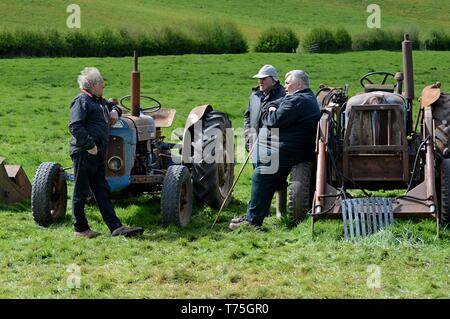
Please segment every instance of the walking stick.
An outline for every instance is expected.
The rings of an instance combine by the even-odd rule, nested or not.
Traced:
[[[251,148],[247,157],[237,177],[234,182],[225,199],[222,203],[217,215],[212,225],[211,229],[213,228],[217,221],[228,199],[231,194],[241,175],[258,141],[258,137],[257,137]]]

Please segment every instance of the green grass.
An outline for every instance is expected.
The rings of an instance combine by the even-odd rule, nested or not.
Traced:
[[[115,203],[117,212],[123,223],[143,226],[146,233],[139,239],[111,238],[96,207],[89,207],[87,212],[91,227],[103,233],[100,238],[89,240],[74,238],[69,213],[63,223],[47,228],[38,227],[32,219],[29,204],[0,205],[0,297],[7,298],[135,298],[265,298],[449,298],[450,233],[444,228],[439,239],[435,239],[435,226],[433,220],[411,221],[396,221],[394,227],[369,238],[354,243],[343,241],[342,223],[337,220],[319,221],[316,225],[316,235],[312,238],[310,220],[293,227],[271,215],[265,222],[262,231],[246,229],[231,233],[227,229],[228,220],[244,213],[250,193],[250,170],[248,166],[239,182],[230,206],[222,214],[217,225],[210,229],[217,212],[205,206],[195,206],[191,224],[184,228],[171,227],[165,228],[160,225],[159,196],[145,196]],[[293,54],[271,54],[154,56],[140,59],[142,92],[161,101],[164,107],[177,108],[177,115],[173,128],[182,127],[191,108],[207,103],[230,114],[234,127],[243,127],[242,117],[250,89],[256,83],[251,77],[265,63],[275,64],[281,75],[291,69],[302,68],[309,72],[314,91],[321,82],[334,86],[349,84],[351,94],[360,91],[358,78],[371,70],[397,71],[401,69],[401,53],[379,51],[313,55]],[[75,78],[84,66],[97,66],[106,78],[105,96],[120,96],[129,94],[129,75],[132,65],[132,58],[65,58],[61,59],[0,59],[2,74],[0,120],[0,155],[7,157],[9,163],[22,164],[31,180],[40,161],[58,161],[64,166],[72,165],[68,154],[68,105],[78,91]],[[414,52],[416,96],[424,86],[439,80],[443,83],[443,91],[449,91],[450,63],[446,52]],[[67,285],[69,273],[65,270],[71,263],[81,267],[81,289],[70,289]],[[373,264],[381,267],[381,288],[367,288],[367,267]]]
[[[295,0],[260,1],[257,5],[253,2],[245,2],[237,0],[221,1],[191,0],[167,0],[163,1],[151,0],[132,0],[128,1],[110,0],[80,0],[76,2],[81,8],[81,27],[86,29],[113,28],[124,28],[134,30],[140,30],[169,25],[175,25],[208,19],[233,20],[249,39],[253,43],[261,32],[271,26],[288,26],[302,36],[313,27],[329,27],[331,23],[337,26],[345,26],[351,34],[367,32],[366,21],[370,14],[366,12],[367,6],[374,2],[367,0],[339,0],[323,1],[305,0],[301,1]],[[376,2],[381,8],[381,28],[405,28],[414,26],[424,33],[434,29],[444,29],[448,27],[448,13],[450,9],[450,3],[445,0],[385,0]],[[3,14],[0,20],[0,27],[12,28],[19,27],[36,28],[51,27],[65,31],[67,18],[66,7],[70,2],[59,0],[43,0],[30,2],[25,0],[19,0],[12,2],[1,0],[0,10]]]

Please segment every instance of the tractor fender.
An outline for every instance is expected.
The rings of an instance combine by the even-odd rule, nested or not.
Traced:
[[[185,124],[183,135],[182,144],[182,164],[189,163],[191,162],[191,146],[192,138],[190,128],[194,126],[197,122],[201,120],[205,113],[208,113],[214,110],[211,105],[207,104],[207,105],[198,106],[191,110]]]
[[[425,87],[422,92],[420,99],[420,105],[421,109],[423,109],[431,105],[438,100],[441,94],[441,89],[440,91],[441,84],[440,82],[436,82],[436,83]]]

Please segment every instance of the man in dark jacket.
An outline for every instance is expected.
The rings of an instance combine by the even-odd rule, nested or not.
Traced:
[[[72,209],[75,231],[75,236],[93,238],[100,234],[93,231],[89,227],[84,210],[86,199],[91,190],[104,220],[113,236],[121,235],[130,236],[144,233],[141,227],[128,227],[122,225],[113,208],[110,197],[110,191],[105,174],[105,163],[109,134],[109,125],[115,123],[121,114],[121,109],[110,102],[103,99],[104,81],[99,71],[95,68],[84,68],[78,78],[78,82],[81,92],[72,102],[70,106],[70,115],[69,130],[72,135],[70,142],[70,154],[73,162],[75,179],[72,202]]]
[[[271,65],[265,64],[253,78],[258,78],[259,82],[258,87],[254,88],[249,98],[248,107],[244,114],[244,125],[245,143],[247,152],[250,151],[262,125],[261,120],[261,109],[270,103],[285,96],[285,91],[278,79],[277,70]],[[286,188],[277,190],[277,217],[281,218],[286,212],[287,193]]]
[[[258,154],[269,154],[270,158],[278,160],[278,169],[274,172],[270,172],[269,165],[258,162],[252,176],[251,197],[246,216],[231,220],[229,227],[232,231],[245,224],[250,224],[256,226],[261,226],[265,217],[268,215],[271,203],[275,190],[286,185],[286,180],[293,166],[299,163],[314,160],[315,135],[318,122],[320,118],[320,109],[314,94],[309,88],[309,79],[306,73],[300,70],[293,70],[286,74],[285,88],[287,95],[281,99],[264,107],[261,112],[261,120],[263,127],[273,131],[275,127],[278,131],[276,138],[271,131],[271,142],[258,140]]]

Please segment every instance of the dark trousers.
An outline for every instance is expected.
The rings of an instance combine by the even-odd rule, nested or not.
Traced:
[[[81,232],[90,229],[87,221],[84,210],[87,197],[91,189],[103,219],[107,225],[111,232],[122,225],[115,212],[111,202],[110,188],[106,180],[105,169],[105,155],[99,150],[98,155],[91,155],[86,151],[82,151],[71,155],[74,168],[74,177],[75,181],[74,186],[72,202],[72,215],[73,215],[75,231]]]
[[[269,213],[271,202],[275,192],[276,191],[287,187],[287,178],[291,170],[291,166],[280,167],[276,173],[270,174],[264,174],[265,166],[257,166],[252,173],[251,182],[251,196],[246,216],[247,221],[255,225],[260,226],[262,225],[264,219]]]

